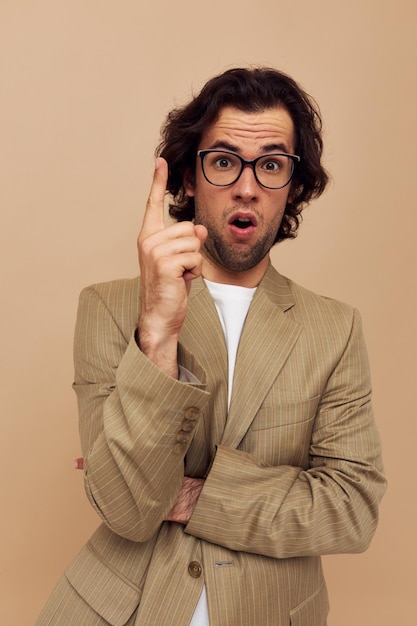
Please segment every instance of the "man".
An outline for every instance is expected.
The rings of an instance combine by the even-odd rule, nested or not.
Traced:
[[[141,279],[116,281],[87,288],[81,295],[75,338],[75,390],[78,396],[86,492],[103,523],[67,570],[39,619],[38,625],[101,625],[324,626],[329,608],[320,559],[321,554],[364,551],[376,528],[379,501],[385,488],[379,442],[371,410],[368,365],[358,314],[347,305],[315,295],[278,274],[270,264],[269,252],[274,243],[295,235],[304,204],[323,193],[328,178],[320,162],[322,149],[320,116],[315,105],[290,77],[270,69],[232,69],[208,82],[196,99],[168,115],[138,244]],[[178,221],[165,226],[162,207],[167,188],[173,197],[170,213]]]

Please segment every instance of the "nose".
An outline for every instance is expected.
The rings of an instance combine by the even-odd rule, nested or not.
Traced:
[[[233,191],[234,197],[241,200],[246,202],[253,201],[257,196],[259,192],[260,187],[256,180],[253,169],[250,165],[246,165],[243,169],[239,178],[233,185]]]

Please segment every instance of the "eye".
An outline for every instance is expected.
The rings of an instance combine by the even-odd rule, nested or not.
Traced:
[[[282,163],[279,158],[274,157],[276,158],[269,158],[263,161],[262,161],[261,165],[262,169],[270,173],[272,173],[279,172],[282,168]]]
[[[225,169],[232,166],[233,165],[232,160],[223,156],[218,158],[214,161],[214,165],[220,169]]]

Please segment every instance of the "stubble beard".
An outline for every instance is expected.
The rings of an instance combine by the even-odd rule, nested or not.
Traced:
[[[206,225],[208,232],[208,236],[204,244],[203,253],[213,262],[231,272],[242,272],[250,270],[258,265],[269,253],[274,244],[279,227],[279,225],[269,225],[267,230],[261,238],[257,240],[252,244],[238,243],[231,244],[225,241],[222,235],[213,226],[203,219],[195,222]]]

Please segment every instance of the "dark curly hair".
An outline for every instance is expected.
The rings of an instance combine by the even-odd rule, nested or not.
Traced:
[[[174,109],[168,115],[161,132],[162,141],[156,150],[156,154],[165,158],[169,165],[169,172],[167,189],[174,201],[170,205],[170,215],[178,221],[193,220],[195,215],[194,197],[188,197],[183,186],[183,176],[186,170],[195,173],[196,155],[202,136],[215,121],[224,107],[232,106],[246,112],[257,112],[279,106],[284,107],[291,116],[295,130],[295,152],[302,158],[296,167],[291,186],[291,193],[275,242],[295,237],[301,218],[301,212],[312,199],[321,195],[328,182],[328,176],[321,163],[323,145],[321,133],[322,127],[319,109],[314,100],[298,86],[292,78],[282,72],[269,68],[233,68],[209,80],[198,95],[183,107]]]

